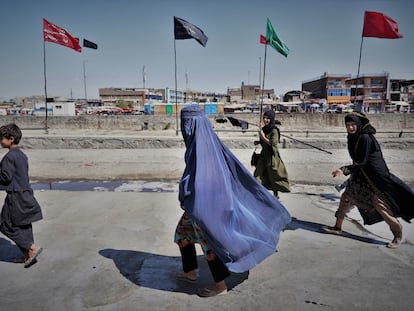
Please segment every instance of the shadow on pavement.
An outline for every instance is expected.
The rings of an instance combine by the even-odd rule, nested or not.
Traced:
[[[292,217],[292,221],[288,224],[284,230],[294,230],[301,229],[319,233],[326,234],[321,228],[327,225],[323,224],[301,220],[300,220],[294,217]],[[341,237],[343,237],[359,241],[366,243],[380,245],[386,245],[387,243],[383,241],[378,240],[353,234],[345,231],[342,231],[342,233]]]
[[[169,256],[137,251],[109,249],[104,249],[99,251],[100,255],[109,259],[112,259],[115,265],[122,275],[131,282],[139,286],[160,290],[185,293],[191,295],[197,294],[197,289],[210,285],[214,282],[204,256],[198,256],[199,272],[197,283],[188,283],[184,281],[178,281],[175,277],[176,273],[182,271],[181,260],[181,256]],[[229,290],[230,290],[249,278],[249,271],[242,273],[233,273],[225,280]]]

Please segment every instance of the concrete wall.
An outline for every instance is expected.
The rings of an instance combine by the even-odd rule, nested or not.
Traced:
[[[176,123],[176,115],[170,116],[144,115],[115,115],[111,116],[90,115],[86,116],[66,117],[48,117],[47,124],[49,129],[76,129],[137,130],[156,130],[175,129]],[[344,114],[326,114],[316,113],[314,114],[277,114],[276,118],[281,121],[283,130],[321,130],[344,129]],[[414,114],[391,113],[389,114],[378,114],[368,115],[371,122],[379,131],[390,130],[396,131],[403,130],[414,130]],[[45,118],[33,116],[0,116],[0,125],[13,122],[23,129],[45,128]],[[241,114],[225,114],[228,116],[243,120],[253,124],[259,124],[259,115],[251,113],[249,114],[239,113]],[[219,124],[214,120],[219,117],[210,116],[211,124],[226,128],[233,128],[229,122]]]

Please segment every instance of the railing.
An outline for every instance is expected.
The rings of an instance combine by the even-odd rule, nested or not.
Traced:
[[[310,130],[283,130],[283,134],[295,133],[298,134],[304,134],[304,137],[311,137],[313,133],[314,135],[312,136],[317,136],[316,134],[330,134],[347,135],[346,131],[342,131]],[[412,130],[402,130],[398,131],[377,131],[376,134],[385,134],[386,136],[384,137],[396,137],[400,138],[404,136],[414,136],[414,131]],[[213,129],[217,132],[233,132],[235,133],[240,132],[257,133],[258,131],[259,130],[248,129],[244,130],[240,129]]]

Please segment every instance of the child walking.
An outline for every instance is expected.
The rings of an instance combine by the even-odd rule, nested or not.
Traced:
[[[14,260],[17,263],[24,263],[24,267],[27,268],[34,264],[38,255],[42,252],[42,248],[34,243],[32,227],[32,223],[43,218],[40,206],[33,195],[33,191],[29,183],[28,168],[28,157],[19,149],[18,145],[21,139],[22,135],[20,128],[15,124],[8,124],[0,127],[0,142],[2,147],[9,149],[8,153],[4,156],[0,163],[0,189],[7,192],[5,200],[0,216],[0,231],[14,242],[22,252],[23,256]]]

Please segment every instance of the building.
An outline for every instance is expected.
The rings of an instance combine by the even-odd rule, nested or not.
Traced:
[[[368,112],[372,113],[373,112],[377,113],[385,111],[386,106],[389,101],[389,73],[385,73],[378,74],[363,74],[357,77],[356,76],[351,78],[346,81],[346,85],[351,89],[351,100],[355,105],[357,111]]]
[[[118,104],[123,103],[127,105],[132,107],[136,106],[141,107],[145,104],[146,89],[128,88],[99,88],[99,96],[105,106],[117,105]]]
[[[405,80],[397,79],[391,79],[388,72],[373,74],[364,74],[352,77],[349,73],[341,75],[325,73],[321,76],[307,81],[302,82],[302,90],[307,91],[312,93],[312,98],[326,99],[327,105],[341,105],[354,104],[357,111],[361,111],[367,113],[392,112],[405,112],[409,111],[410,99],[412,103],[414,90],[414,83]]]
[[[77,113],[75,107],[75,102],[73,101],[67,101],[59,100],[61,101],[57,101],[49,102],[47,104],[47,114],[50,116],[73,116],[77,115]],[[36,102],[34,108],[33,115],[40,116],[45,116],[46,114],[46,103],[44,102]]]
[[[350,86],[345,83],[351,78],[351,74],[330,74],[325,72],[322,76],[302,82],[302,91],[310,92],[312,94],[311,97],[315,99],[326,99],[326,103],[329,105],[338,104],[351,104],[351,90]]]
[[[388,98],[389,100],[386,106],[386,111],[391,112],[407,112],[412,111],[414,105],[413,101],[414,89],[414,80],[390,79],[389,94]]]
[[[256,103],[260,102],[262,94],[261,89],[259,85],[245,85],[243,82],[240,88],[228,88],[227,93],[228,98],[229,96],[229,101],[233,103],[238,102],[236,103],[243,102],[252,102]],[[268,99],[272,101],[277,100],[277,97],[275,96],[274,89],[264,89],[263,92],[263,98]]]

